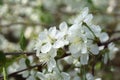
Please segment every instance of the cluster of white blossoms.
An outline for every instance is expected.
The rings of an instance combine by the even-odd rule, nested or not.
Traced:
[[[26,78],[26,80],[34,80],[38,79],[43,80],[83,80],[82,77],[85,76],[86,80],[100,80],[102,79],[98,78],[95,79],[91,72],[87,71],[83,72],[85,70],[83,69],[84,65],[88,65],[91,58],[95,55],[95,56],[99,55],[103,57],[102,60],[104,60],[104,63],[107,63],[108,60],[112,60],[115,56],[115,54],[118,49],[119,48],[116,48],[114,43],[112,43],[112,42],[107,45],[97,45],[99,44],[108,41],[109,37],[107,33],[103,32],[99,26],[92,23],[92,18],[93,18],[92,14],[88,14],[88,8],[84,8],[76,18],[72,20],[73,21],[69,24],[70,26],[65,22],[63,22],[57,27],[54,26],[47,30],[47,29],[40,33],[35,45],[36,55],[38,58],[41,65],[47,64],[46,65],[43,69],[42,67],[40,72],[37,68],[30,69],[19,73],[20,76],[21,74],[23,78]],[[12,64],[12,65],[8,67],[8,73],[16,72],[17,71],[26,69],[30,66],[34,66],[39,63],[33,59],[35,59],[34,57],[36,56],[31,56],[27,57],[24,57],[18,60],[19,61]],[[69,67],[65,68],[66,67],[64,61],[67,65],[71,65]],[[81,72],[83,74],[80,76]],[[92,61],[94,59],[93,57]],[[64,62],[62,62],[63,59]],[[91,57],[89,56],[92,55]]]
[[[69,75],[68,73],[62,72],[60,71],[56,73],[55,71],[56,67],[58,70],[58,64],[55,58],[59,55],[57,54],[61,55],[58,52],[59,49],[63,49],[65,52],[64,54],[70,54],[67,56],[72,56],[73,60],[73,64],[76,59],[80,64],[81,65],[87,65],[89,60],[89,55],[98,55],[102,49],[98,45],[98,43],[103,43],[107,41],[108,41],[109,37],[107,33],[103,32],[100,27],[101,26],[95,25],[92,22],[92,18],[93,18],[92,14],[88,14],[89,11],[88,8],[84,8],[81,12],[73,21],[70,25],[72,26],[67,26],[69,25],[65,22],[63,22],[59,25],[59,29],[55,28],[57,27],[52,27],[49,29],[48,30],[46,29],[42,32],[40,33],[37,41],[35,47],[36,52],[36,56],[38,57],[40,62],[43,64],[47,64],[47,69],[48,73],[40,73],[42,80],[47,80],[46,77],[46,76],[49,77],[57,74],[57,73],[63,77],[55,80],[71,80],[70,79],[71,78],[67,77],[68,79],[66,79],[65,75]],[[65,49],[66,45],[68,49],[66,51]],[[108,52],[111,54],[112,54],[112,52]],[[89,79],[87,80],[91,80],[93,79]],[[111,49],[110,47],[107,48]],[[115,46],[111,47],[114,48],[114,47]],[[49,75],[47,74],[50,73]],[[111,43],[110,45],[112,45]],[[109,51],[111,51],[110,49]],[[53,78],[52,80],[54,80]],[[115,50],[116,52],[116,49]]]

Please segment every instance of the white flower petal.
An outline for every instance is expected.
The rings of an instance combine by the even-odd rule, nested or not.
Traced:
[[[80,57],[81,56],[81,52],[80,51],[74,54],[72,54],[72,57],[76,58],[76,59]]]
[[[97,78],[94,80],[103,80],[101,78]]]
[[[24,71],[18,74],[22,74],[22,78],[23,77],[25,78],[29,76],[29,71]]]
[[[40,54],[40,49],[36,51],[36,56],[38,57]]]
[[[53,48],[52,48],[49,53],[51,57],[53,57],[54,58],[57,54],[57,50]]]
[[[62,40],[58,40],[54,43],[53,48],[59,48],[64,46],[64,42]]]
[[[56,67],[56,61],[52,58],[51,58],[47,65],[48,69],[48,70],[50,73],[53,69],[54,68]]]
[[[76,29],[77,31],[80,26],[81,28],[81,24],[74,24],[68,29],[68,33],[70,33],[68,34],[75,33]]]
[[[64,38],[64,37],[66,33],[64,32],[59,32],[61,31],[57,32],[57,33],[55,37],[56,39],[60,39]]]
[[[33,76],[29,76],[26,80],[36,80],[34,76],[32,75]]]
[[[105,53],[104,58],[104,64],[107,64],[108,60],[108,53]]]
[[[66,23],[67,22],[62,22],[59,27],[60,31],[65,32],[67,31],[68,27]]]
[[[68,45],[69,43],[69,41],[67,40],[62,40],[64,41],[64,45]]]
[[[85,8],[81,11],[81,14],[74,20],[74,24],[75,22],[77,24],[83,22],[81,21],[85,19],[84,18],[88,15],[89,9],[87,7]]]
[[[118,50],[118,48],[114,46],[116,45],[114,43],[110,43],[109,45],[108,43],[108,49],[113,52],[119,51]]]
[[[86,16],[87,15],[89,11],[88,7],[86,7],[81,11],[82,13],[80,14]]]
[[[30,62],[31,65],[33,62],[33,56],[29,56],[28,58]],[[32,70],[32,72],[33,72],[33,71]]]
[[[70,80],[70,75],[68,73],[62,72],[61,74],[63,78],[63,80]]]
[[[90,27],[96,36],[99,37],[100,33],[101,33],[101,29],[100,26],[96,25],[91,25]]]
[[[91,14],[89,14],[85,17],[84,22],[89,25],[91,24],[91,20],[93,19],[93,15]]]
[[[91,44],[90,47],[90,52],[95,55],[99,54],[99,48],[97,44]]]
[[[109,38],[108,34],[104,32],[102,33],[101,33],[99,38],[101,42],[106,42]]]
[[[38,40],[35,45],[35,46],[34,50],[38,50],[39,52],[39,48],[40,49],[42,44],[41,40]]]
[[[73,58],[72,56],[68,56],[64,58],[65,62],[69,63],[67,64],[72,64],[74,59]],[[59,60],[59,62],[60,62],[60,61]]]
[[[45,80],[46,79],[44,74],[40,72],[37,72],[36,76],[40,79],[43,80]]]
[[[86,44],[82,44],[81,51],[82,55],[83,54],[87,53],[87,45]]]
[[[103,50],[105,46],[99,46],[99,51]]]
[[[114,43],[110,43],[109,45],[108,43],[109,55],[109,59],[111,60],[115,58],[116,54],[116,53],[119,49],[117,47],[116,48]]]
[[[86,53],[87,54],[82,54],[80,58],[80,61],[82,65],[84,65],[88,64],[89,55]]]
[[[19,70],[24,69],[27,67],[25,63],[25,58],[21,58],[19,61],[20,66],[19,69]]]
[[[72,79],[75,80],[81,80],[79,76],[76,76]]]
[[[108,49],[111,50],[115,47],[114,43],[110,43],[109,45],[108,43]]]
[[[96,25],[91,25],[90,28],[91,28],[93,32],[98,33],[96,32],[101,32],[101,30],[100,26]]]
[[[85,36],[90,39],[94,39],[94,36],[89,29],[85,26],[83,26],[85,32]]]
[[[92,74],[91,73],[87,73],[86,75],[86,79],[89,80],[94,80],[94,78]]]
[[[45,30],[39,34],[39,39],[42,41],[46,41],[47,39],[47,30]]]
[[[112,60],[115,58],[116,54],[115,52],[109,52],[109,59]]]
[[[70,49],[71,54],[74,54],[80,51],[81,47],[80,43],[75,43],[77,44],[71,44],[69,47],[69,51]]]
[[[56,35],[56,31],[57,33],[56,27],[51,27],[49,30],[49,36],[54,39]]]
[[[51,43],[47,43],[41,47],[41,51],[42,53],[46,53],[49,52],[52,47]]]

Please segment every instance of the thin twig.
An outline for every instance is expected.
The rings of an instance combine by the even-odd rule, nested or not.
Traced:
[[[114,38],[110,40],[107,40],[109,41],[102,43],[97,44],[100,46],[106,45],[105,46],[112,42],[115,42],[120,40],[120,37],[116,37],[118,38]]]
[[[30,56],[28,55],[33,55],[37,53],[34,52],[7,52],[3,53],[7,56],[8,55],[19,55],[24,54]]]
[[[31,66],[29,67],[15,72],[10,74],[8,74],[8,78],[9,77],[13,76],[19,73],[33,68],[37,67],[41,67],[42,70],[42,66],[43,66],[45,65],[37,64],[33,66]],[[54,58],[57,60],[65,57],[71,55],[69,54],[64,54],[64,55],[58,58]],[[0,80],[4,77],[2,76],[0,76]],[[26,54],[28,54],[27,51]],[[8,52],[7,54],[9,54]],[[20,54],[19,52],[18,54]],[[15,54],[15,53],[14,52],[14,54]],[[29,52],[29,54],[30,54],[30,53]],[[32,54],[32,53],[31,52],[31,54]]]
[[[40,64],[36,64],[36,65],[28,67],[24,69],[14,72],[10,74],[8,74],[8,77],[11,77],[19,73],[33,68],[37,67],[41,67],[42,69],[42,65]],[[3,76],[0,76],[0,80],[3,79]]]
[[[9,27],[13,25],[29,25],[36,26],[34,25],[46,26],[46,27],[50,25],[39,23],[34,23],[22,22],[13,22],[15,23],[10,23],[5,25],[1,24],[0,25],[2,27]]]
[[[6,52],[3,54],[8,55],[22,55],[20,54],[33,55],[37,53],[33,52]],[[103,45],[107,46],[109,43],[119,41],[120,39],[120,37],[116,37],[118,38],[114,38],[106,42],[102,43],[98,43],[99,46],[103,46]],[[66,56],[65,54],[64,56]]]
[[[110,34],[119,33],[120,33],[120,30],[107,30],[106,32]]]

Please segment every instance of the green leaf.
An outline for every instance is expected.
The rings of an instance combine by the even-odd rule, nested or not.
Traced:
[[[0,52],[0,69],[2,69],[4,80],[7,80],[7,71],[6,68],[7,70],[6,65],[6,58],[5,54],[1,51]]]
[[[5,65],[3,68],[3,76],[4,80],[8,80],[7,69]]]
[[[28,58],[25,60],[25,62],[28,68],[30,66],[30,62]]]
[[[0,52],[0,66],[4,66],[6,62],[6,58],[4,53],[1,51]]]
[[[24,32],[22,31],[20,39],[20,46],[22,50],[26,50],[25,49],[27,45],[27,40],[24,35]]]
[[[10,58],[6,58],[6,67],[9,67],[11,65],[15,62],[24,57],[22,56],[24,55],[20,55],[18,56],[13,56]],[[2,73],[2,67],[0,67],[0,73]]]
[[[102,65],[101,62],[98,62],[95,66],[95,70],[100,70]]]
[[[0,0],[0,6],[3,5],[3,0]]]
[[[41,13],[40,15],[40,19],[42,23],[44,23],[48,24],[52,23],[53,19],[52,15],[49,13],[43,12],[45,13]]]
[[[58,48],[57,54],[58,52],[57,57],[57,58],[61,58],[65,53],[63,49],[61,47],[59,50]]]
[[[92,0],[86,0],[89,2],[87,3],[93,4]]]

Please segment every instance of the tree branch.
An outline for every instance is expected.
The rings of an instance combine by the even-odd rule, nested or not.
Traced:
[[[116,37],[118,38],[114,38],[110,40],[109,40],[106,42],[102,43],[98,43],[99,46],[103,46],[103,45],[107,46],[109,43],[113,42],[120,41],[120,37]]]
[[[31,23],[25,22],[13,22],[15,23],[11,23],[4,25],[0,24],[1,27],[9,27],[13,25],[30,25],[34,26],[37,25],[46,26],[46,27],[50,25],[39,23],[33,23],[29,22]]]
[[[37,53],[33,52],[6,52],[3,54],[8,55],[18,55],[25,54],[29,56],[29,55],[33,55]]]
[[[37,67],[41,67],[42,69],[42,65],[40,64],[36,64],[36,65],[28,67],[24,69],[14,72],[10,74],[8,74],[8,77],[11,77],[19,73],[33,68]],[[3,79],[3,76],[0,76],[0,80]]]
[[[6,52],[3,54],[8,55],[18,55],[25,54],[29,56],[29,55],[33,55],[37,53],[33,52]],[[102,43],[98,43],[98,46],[107,46],[109,43],[119,41],[120,39],[120,37],[116,37],[118,38],[114,38],[110,40],[109,40],[106,42]],[[63,57],[68,55],[70,54],[65,54],[67,55],[63,55]]]
[[[21,72],[31,69],[36,67],[40,67],[42,70],[42,66],[43,66],[45,65],[37,64],[33,66],[30,66],[30,67],[17,71],[7,75],[9,76],[7,77],[11,77]],[[66,54],[62,55],[62,56],[58,58],[56,57],[55,59],[57,60],[65,57],[71,55],[69,54]],[[29,55],[36,54],[34,53],[30,52],[32,53],[22,52],[25,54],[31,54]],[[17,53],[10,53],[12,54],[16,54],[14,55],[18,54],[21,54],[21,52]],[[0,80],[3,79],[3,76],[0,76]],[[7,54],[9,55],[9,53],[4,53]]]
[[[119,33],[120,33],[120,30],[107,30],[106,32],[110,34]]]

